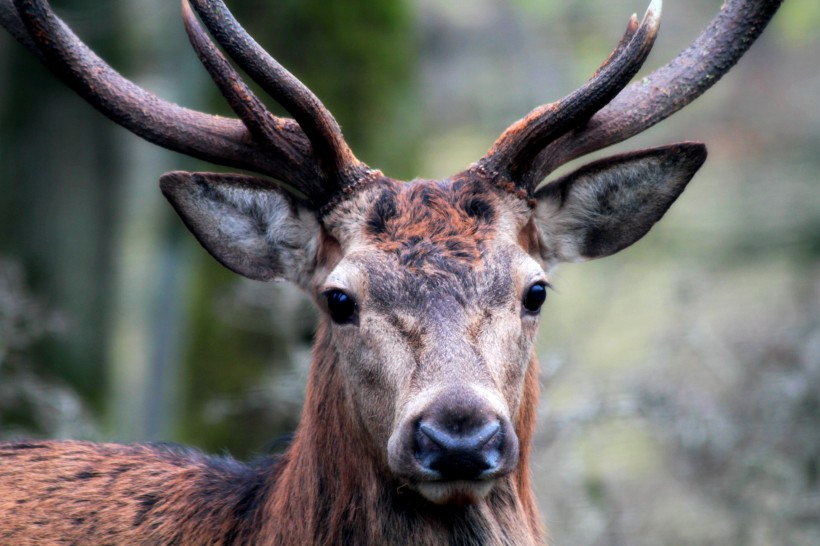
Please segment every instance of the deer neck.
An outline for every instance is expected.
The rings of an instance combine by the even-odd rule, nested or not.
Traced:
[[[531,363],[518,424],[521,447],[521,463],[515,472],[499,481],[491,494],[479,504],[462,507],[437,506],[425,500],[392,478],[383,459],[370,446],[367,433],[355,417],[348,399],[327,326],[323,324],[319,331],[308,386],[308,396],[301,422],[291,446],[284,456],[268,501],[270,515],[263,533],[271,544],[291,545],[324,544],[367,545],[371,544],[456,545],[512,545],[521,546],[543,544],[541,525],[529,480],[529,451],[538,394],[536,360]]]

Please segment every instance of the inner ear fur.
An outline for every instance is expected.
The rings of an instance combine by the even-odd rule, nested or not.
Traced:
[[[193,173],[176,171],[167,173],[160,178],[160,188],[188,228],[206,250],[227,268],[248,278],[259,280],[290,280],[304,287],[315,264],[317,241],[321,229],[313,211],[290,194],[269,181],[245,175],[214,173]]]
[[[611,157],[585,165],[572,173],[543,187],[535,195],[537,202],[534,214],[535,223],[541,240],[540,251],[542,258],[549,263],[586,260],[608,256],[629,246],[640,239],[665,213],[682,192],[706,158],[706,148],[702,143],[686,142],[657,148],[647,149]]]

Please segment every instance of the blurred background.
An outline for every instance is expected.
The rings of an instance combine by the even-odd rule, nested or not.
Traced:
[[[533,471],[542,513],[555,545],[820,545],[820,106],[820,32],[820,4],[815,0],[787,0],[762,38],[727,77],[683,112],[608,153],[683,140],[705,140],[711,156],[687,191],[649,236],[624,252],[600,262],[562,266],[551,280],[557,289],[544,309],[538,343],[543,389]],[[212,166],[155,148],[109,122],[68,91],[5,33],[0,33],[0,439],[34,436],[122,441],[174,441],[244,458],[278,449],[277,439],[297,426],[316,314],[305,297],[288,285],[248,282],[219,267],[190,237],[156,188],[159,174],[172,169],[213,170]],[[337,117],[358,157],[397,178],[442,177],[460,170],[482,155],[507,126],[537,105],[559,98],[584,82],[619,39],[629,15],[646,9],[641,0],[231,0],[230,7],[261,44],[315,91]],[[55,7],[72,28],[117,69],[162,97],[196,109],[230,114],[192,52],[182,29],[178,3],[165,0],[54,0]],[[720,8],[721,0],[666,1],[661,31],[646,71],[665,63],[692,40]]]

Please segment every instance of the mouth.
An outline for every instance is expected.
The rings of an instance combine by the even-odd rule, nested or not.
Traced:
[[[476,504],[488,496],[496,482],[495,478],[486,480],[463,480],[441,481],[429,481],[417,483],[412,486],[422,497],[437,505],[462,506]]]

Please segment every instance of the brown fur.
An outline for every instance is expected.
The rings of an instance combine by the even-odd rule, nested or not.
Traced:
[[[262,510],[267,491],[267,482],[275,477],[275,461],[266,461],[258,466],[246,466],[227,459],[210,458],[193,451],[182,451],[160,446],[99,444],[80,442],[34,442],[1,445],[0,450],[0,513],[4,514],[0,528],[0,543],[19,546],[57,544],[251,544],[265,514]]]
[[[465,262],[473,266],[478,265],[484,247],[493,238],[495,229],[496,199],[492,192],[483,191],[481,186],[465,183],[445,184],[435,181],[417,181],[413,184],[389,187],[382,190],[370,212],[367,223],[367,233],[376,248],[396,255],[403,267],[416,270],[424,264],[434,261],[441,263]]]

